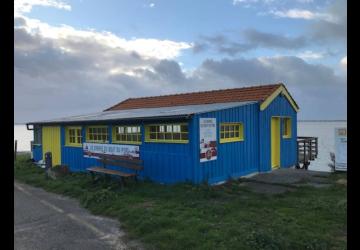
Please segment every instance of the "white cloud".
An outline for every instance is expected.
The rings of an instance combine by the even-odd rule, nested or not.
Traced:
[[[233,5],[244,4],[255,3],[259,1],[257,0],[233,0]]]
[[[16,15],[20,15],[24,13],[28,13],[31,12],[33,6],[53,7],[54,8],[61,9],[69,11],[71,10],[71,6],[68,4],[61,1],[55,0],[15,0],[14,3],[14,14]]]
[[[299,57],[305,60],[311,60],[322,59],[324,57],[324,53],[315,52],[311,51],[304,51],[306,52],[302,52],[297,55]]]
[[[346,56],[342,58],[340,62],[341,67],[345,70],[347,70],[347,56]]]
[[[327,13],[323,13],[308,11],[310,10],[300,9],[290,9],[285,11],[275,10],[271,10],[269,13],[274,15],[275,16],[283,18],[301,19],[310,20],[322,20],[333,23],[337,23],[338,21],[336,17]]]
[[[154,8],[155,7],[155,3],[150,3],[149,6],[150,8]]]
[[[26,26],[22,26],[29,34],[36,35],[55,40],[55,41],[60,39],[76,41],[78,39],[87,39],[101,44],[110,48],[120,48],[130,52],[134,51],[145,58],[170,59],[177,57],[182,50],[191,48],[193,44],[184,42],[179,42],[168,40],[149,39],[141,38],[128,39],[122,38],[110,32],[105,31],[101,32],[93,30],[84,30],[76,29],[70,26],[65,25],[59,26],[53,26],[35,19],[25,17],[21,17],[26,21]]]

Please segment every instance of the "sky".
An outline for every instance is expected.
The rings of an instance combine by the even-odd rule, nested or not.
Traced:
[[[98,112],[128,98],[250,86],[283,82],[299,106],[298,119],[347,119],[347,4],[345,0],[212,0],[183,1],[155,0],[148,1],[114,0],[99,1],[93,0],[14,0],[14,94],[15,124],[74,115]]]

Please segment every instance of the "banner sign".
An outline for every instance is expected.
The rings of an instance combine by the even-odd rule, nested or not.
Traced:
[[[335,170],[342,170],[346,171],[347,169],[347,128],[335,128]]]
[[[137,145],[130,145],[108,144],[88,143],[84,143],[83,146],[83,153],[84,157],[89,158],[94,158],[98,159],[100,155],[110,155],[123,156],[132,159],[138,159],[140,158],[139,153],[139,146]]]
[[[199,119],[200,137],[200,162],[205,162],[218,159],[217,158],[217,131],[216,118],[201,118]]]

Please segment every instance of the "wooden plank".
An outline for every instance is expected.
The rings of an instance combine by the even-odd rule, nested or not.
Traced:
[[[129,177],[136,176],[136,174],[134,173],[125,173],[117,170],[113,170],[100,167],[91,167],[86,169],[91,172],[102,173],[114,175],[116,175],[124,177]]]
[[[142,170],[143,168],[144,167],[135,163],[131,163],[122,161],[109,160],[105,159],[100,159],[99,162],[100,162],[107,165],[119,166],[122,167],[137,170]]]

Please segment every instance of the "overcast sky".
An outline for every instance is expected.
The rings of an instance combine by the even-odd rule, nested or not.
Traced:
[[[44,0],[15,0],[14,27],[14,58],[15,122],[18,123],[100,111],[126,98],[256,85],[283,82],[300,106],[299,119],[346,119],[347,79],[347,6],[344,0],[327,1],[305,0],[232,0],[130,1],[109,0],[105,1],[76,0],[72,1]]]

